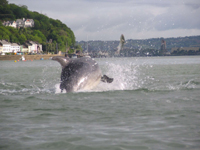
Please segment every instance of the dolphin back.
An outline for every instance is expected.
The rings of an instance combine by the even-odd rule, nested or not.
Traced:
[[[68,66],[69,61],[70,63],[70,58],[67,58],[63,56],[56,56],[52,57],[52,60],[58,61],[61,65],[63,69],[67,64]]]

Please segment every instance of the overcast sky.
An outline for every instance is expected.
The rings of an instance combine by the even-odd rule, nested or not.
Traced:
[[[35,11],[44,14],[51,18],[60,20],[68,26],[74,33],[77,41],[98,40],[119,40],[121,34],[124,34],[125,39],[144,39],[162,37],[179,37],[185,36],[200,35],[200,0],[8,0],[9,3],[14,3],[17,5],[26,5],[30,11]]]

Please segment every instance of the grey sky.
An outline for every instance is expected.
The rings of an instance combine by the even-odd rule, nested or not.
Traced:
[[[73,30],[77,41],[84,40],[119,40],[120,35],[123,33],[126,39],[142,39],[162,37],[176,37],[183,36],[200,35],[200,0],[33,0],[7,0],[11,3],[14,3],[18,5],[26,5],[30,11],[37,11],[46,15],[51,18],[60,20]]]

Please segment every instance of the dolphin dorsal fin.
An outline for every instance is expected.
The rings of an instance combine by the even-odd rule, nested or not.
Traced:
[[[61,65],[63,69],[69,62],[70,60],[70,58],[67,58],[63,56],[56,56],[52,57],[52,60],[58,61]]]

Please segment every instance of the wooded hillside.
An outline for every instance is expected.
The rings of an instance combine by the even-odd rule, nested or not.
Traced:
[[[26,40],[29,40],[36,41],[43,45],[43,50],[45,50],[51,47],[51,49],[55,49],[56,42],[58,44],[59,48],[59,50],[65,51],[66,49],[66,45],[69,47],[74,45],[75,43],[75,37],[73,31],[63,23],[59,20],[57,20],[50,18],[43,14],[33,11],[33,12],[28,10],[27,6],[23,5],[22,6],[18,6],[14,4],[9,4],[7,0],[0,0],[0,40],[2,39],[7,40],[10,42],[23,44]],[[23,18],[34,19],[34,27],[30,28],[23,28],[15,29],[17,28],[3,26],[2,23],[5,21],[14,21],[17,19],[21,19]],[[52,43],[48,43],[48,42],[51,38],[52,39]]]

